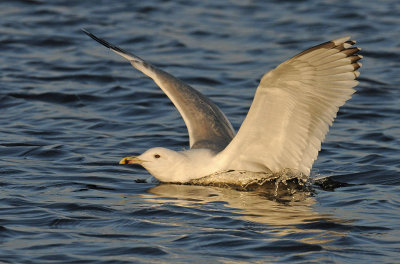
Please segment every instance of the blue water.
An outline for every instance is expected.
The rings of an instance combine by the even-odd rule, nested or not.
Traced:
[[[5,263],[348,263],[400,263],[400,15],[400,4],[398,0],[375,1],[156,1],[82,1],[2,0],[0,7],[0,262]],[[181,78],[215,101],[238,129],[247,112],[260,78],[264,73],[302,50],[325,41],[348,35],[357,40],[364,56],[357,92],[340,111],[312,171],[313,179],[319,179],[307,190],[282,195],[258,190],[245,192],[227,188],[163,184],[155,183],[144,169],[116,164],[122,157],[140,153],[151,147],[160,146],[180,150],[188,146],[187,131],[183,121],[169,100],[154,83],[133,69],[127,62],[90,39],[80,31],[84,27]]]

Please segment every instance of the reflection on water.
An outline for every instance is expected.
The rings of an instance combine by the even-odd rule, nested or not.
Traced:
[[[271,226],[277,230],[277,236],[285,236],[289,234],[299,233],[308,233],[313,232],[322,234],[313,238],[307,237],[304,242],[318,244],[331,241],[335,237],[340,237],[345,236],[347,232],[329,231],[317,229],[313,230],[300,228],[301,225],[309,225],[315,222],[322,222],[338,225],[351,222],[348,220],[344,221],[336,218],[332,215],[319,213],[313,210],[313,206],[316,202],[314,197],[308,192],[297,192],[288,196],[286,191],[280,193],[276,196],[263,192],[244,192],[226,188],[221,188],[205,186],[182,185],[170,184],[162,184],[148,190],[148,194],[142,195],[142,198],[157,204],[168,203],[183,207],[197,207],[200,205],[210,203],[221,203],[226,207],[237,210],[237,217],[243,220],[264,224]]]

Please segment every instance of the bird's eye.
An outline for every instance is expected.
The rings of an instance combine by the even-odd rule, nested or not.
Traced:
[[[154,157],[155,158],[157,159],[161,157],[160,156],[159,154],[155,154]]]

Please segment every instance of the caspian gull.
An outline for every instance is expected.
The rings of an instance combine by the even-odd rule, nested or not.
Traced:
[[[132,66],[151,78],[160,87],[173,103],[183,117],[189,133],[190,150],[175,151],[159,147],[149,149],[139,156],[130,156],[122,159],[119,164],[140,164],[157,179],[163,182],[176,182],[183,183],[219,173],[235,171],[262,172],[277,172],[288,169],[308,175],[321,147],[323,141],[340,107],[351,97],[356,90],[352,89],[359,83],[355,79],[359,76],[360,60],[363,56],[355,54],[361,49],[352,46],[356,43],[345,37],[323,43],[306,50],[284,62],[263,76],[257,89],[250,109],[236,136],[231,124],[219,108],[209,99],[193,88],[171,75],[136,56],[84,30],[89,36],[129,61]]]

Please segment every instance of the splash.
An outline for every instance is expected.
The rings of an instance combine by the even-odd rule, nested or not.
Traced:
[[[276,173],[272,172],[257,172],[239,171],[231,170],[217,173],[198,179],[192,180],[187,184],[198,185],[213,186],[218,187],[231,188],[242,191],[272,191],[276,197],[284,192],[289,195],[299,191],[309,190],[312,184],[310,178],[304,174],[300,172],[288,169],[284,169]]]

